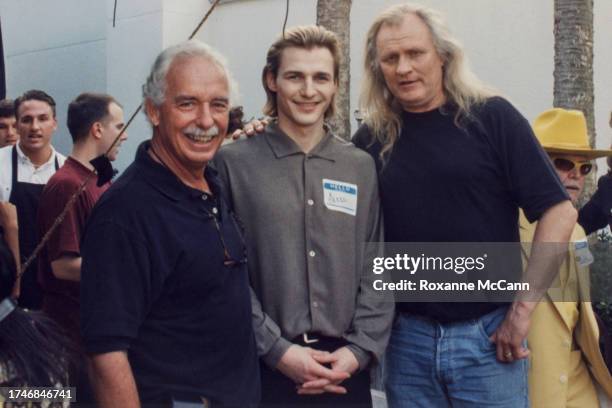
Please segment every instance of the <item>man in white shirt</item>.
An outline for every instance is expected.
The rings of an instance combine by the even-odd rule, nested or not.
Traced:
[[[15,112],[20,140],[15,146],[6,146],[0,150],[0,201],[9,201],[17,207],[19,226],[20,253],[23,261],[31,254],[38,241],[36,230],[36,217],[40,195],[49,178],[63,165],[65,158],[51,146],[51,138],[57,127],[55,108],[55,102],[52,97],[40,90],[30,90],[15,100]],[[19,303],[22,307],[39,310],[41,303],[41,293],[36,276],[36,262],[22,273]]]

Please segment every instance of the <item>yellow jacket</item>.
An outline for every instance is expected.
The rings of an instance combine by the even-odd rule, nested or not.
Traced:
[[[581,300],[589,299],[590,283],[588,266],[580,266],[576,259],[575,247],[572,245],[555,281],[533,313],[531,327],[528,338],[528,344],[531,351],[530,364],[529,387],[531,406],[535,408],[551,407],[558,408],[566,407],[568,399],[576,397],[568,394],[576,390],[577,383],[590,387],[589,381],[593,381],[599,385],[608,398],[612,398],[612,377],[606,366],[599,347],[599,328],[590,302]],[[536,224],[530,224],[521,212],[520,221],[521,243],[532,243]],[[577,224],[572,233],[571,243],[586,239],[584,230]],[[578,372],[579,381],[574,381],[573,390],[568,389],[569,370],[575,370],[574,375]],[[565,287],[572,289],[572,283],[576,293],[568,299],[567,292],[560,293],[561,280],[565,280]],[[529,257],[529,245],[523,245],[523,255],[525,262]],[[580,365],[584,373],[575,367],[581,358],[585,363]],[[556,302],[552,300],[573,300],[573,302]],[[570,328],[574,326],[574,334]]]

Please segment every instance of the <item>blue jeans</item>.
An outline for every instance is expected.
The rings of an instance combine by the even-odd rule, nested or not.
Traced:
[[[476,320],[447,324],[440,324],[425,318],[400,313],[396,319],[386,354],[385,379],[386,390],[389,408],[421,407],[425,408],[454,407],[470,407],[525,408],[529,407],[527,379],[528,369],[526,358],[509,364],[498,362],[496,358],[496,346],[488,339],[504,318],[508,308],[502,307]]]

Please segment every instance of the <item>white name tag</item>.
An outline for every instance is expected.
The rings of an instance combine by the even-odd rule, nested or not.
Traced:
[[[588,242],[586,238],[574,242],[575,256],[576,263],[581,267],[589,266],[594,260],[593,256],[589,249]]]
[[[356,215],[357,206],[358,186],[354,184],[328,179],[323,179],[322,182],[323,186],[324,202],[325,206],[330,210],[342,212],[354,216]]]

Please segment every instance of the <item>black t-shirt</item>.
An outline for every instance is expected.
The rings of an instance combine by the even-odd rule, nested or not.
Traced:
[[[150,159],[146,143],[139,148],[135,161],[97,203],[86,229],[82,246],[81,327],[85,348],[90,354],[126,350],[142,402],[164,402],[171,398],[188,399],[203,395],[225,406],[247,407],[258,403],[260,388],[258,362],[251,317],[250,293],[244,246],[236,223],[220,193],[218,181],[212,169],[207,168],[206,177],[214,196],[185,186],[172,172]]]
[[[371,153],[377,162],[385,224],[385,238],[387,242],[518,242],[518,208],[522,207],[529,221],[535,221],[551,206],[568,198],[547,157],[537,141],[526,119],[506,100],[496,96],[475,109],[471,120],[463,119],[461,128],[455,124],[455,109],[448,105],[432,111],[420,113],[402,112],[402,133],[383,164],[379,155],[382,147],[378,141],[371,144],[372,136],[367,126],[362,126],[354,136],[353,143]],[[455,321],[479,317],[496,308],[499,304],[463,303],[398,303],[398,309],[424,315],[440,321]],[[514,260],[520,266],[520,253],[515,253]]]
[[[601,177],[598,182],[598,189],[589,201],[584,207],[580,209],[579,214],[578,222],[584,229],[587,234],[589,234],[608,225],[612,228],[612,172]]]

